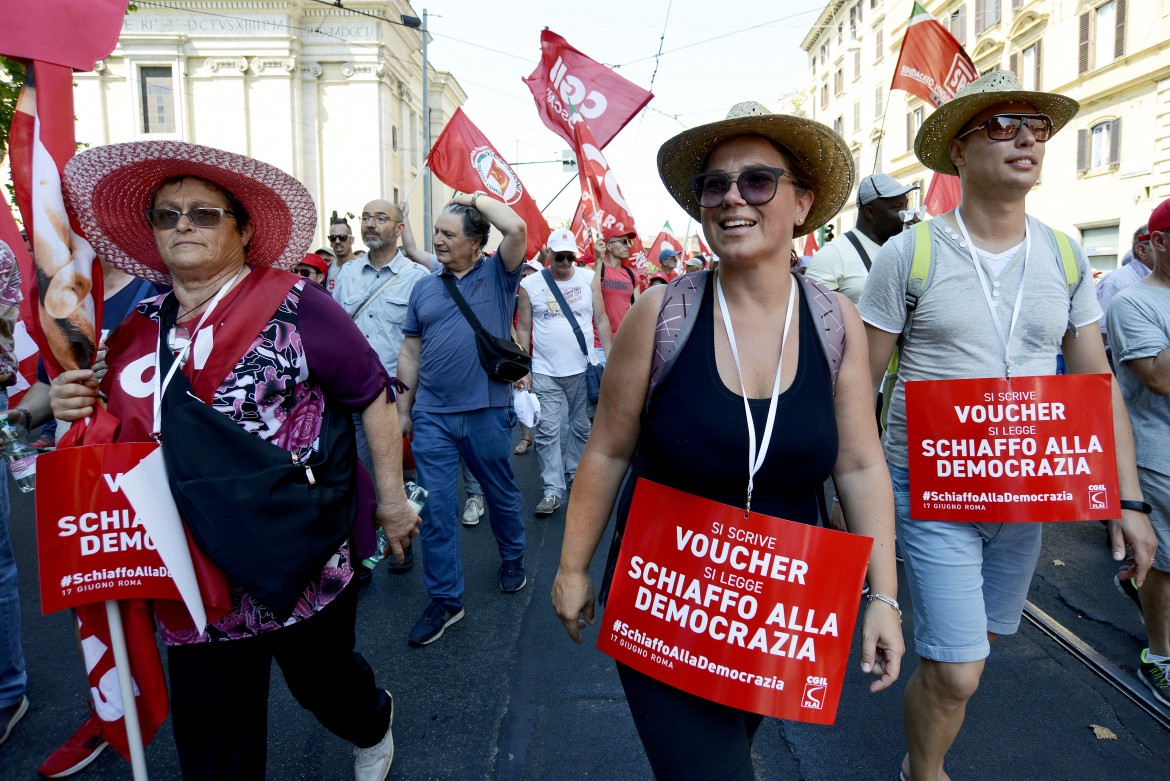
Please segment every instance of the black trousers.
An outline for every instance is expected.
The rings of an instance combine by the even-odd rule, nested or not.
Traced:
[[[725,706],[696,696],[659,682],[618,662],[617,669],[636,727],[657,781],[753,781],[755,777],[751,757],[751,744],[764,716]]]
[[[332,733],[360,747],[371,747],[382,739],[390,723],[392,705],[385,691],[376,687],[372,668],[354,649],[357,591],[356,580],[319,614],[292,626],[242,640],[169,647],[168,652],[173,726],[183,777],[187,781],[259,781],[265,777],[268,699],[271,661],[275,659],[294,698]]]

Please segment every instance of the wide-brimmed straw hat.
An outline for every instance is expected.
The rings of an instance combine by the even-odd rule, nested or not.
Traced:
[[[1067,124],[1079,110],[1078,102],[1061,94],[1025,90],[1014,73],[995,69],[960,89],[951,100],[945,103],[927,117],[917,134],[914,147],[916,155],[925,166],[940,173],[957,175],[957,170],[951,160],[949,151],[950,143],[970,120],[986,109],[1005,103],[1017,102],[1028,103],[1051,119],[1053,135]]]
[[[122,143],[96,147],[79,153],[65,165],[63,189],[66,201],[98,255],[118,269],[160,284],[171,285],[170,273],[161,258],[145,212],[160,184],[171,177],[190,176],[205,179],[225,189],[244,206],[255,229],[250,241],[246,259],[249,264],[291,270],[302,260],[314,237],[317,216],[314,201],[304,185],[275,166],[245,156],[214,148],[173,140]]]
[[[853,159],[843,139],[828,127],[812,120],[788,115],[774,114],[757,102],[742,102],[732,107],[726,119],[686,130],[665,142],[659,150],[657,162],[660,176],[671,196],[696,220],[701,220],[700,208],[690,189],[688,177],[701,171],[713,148],[720,142],[736,136],[759,136],[779,143],[797,157],[809,173],[805,183],[814,193],[814,203],[803,224],[794,227],[794,237],[802,236],[824,225],[836,215],[852,190],[855,176]]]

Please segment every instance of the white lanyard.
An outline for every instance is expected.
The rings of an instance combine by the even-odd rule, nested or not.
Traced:
[[[242,276],[245,266],[230,280],[223,285],[211,300],[188,340],[174,361],[165,378],[161,377],[157,348],[155,354],[154,388],[153,403],[153,432],[156,437],[161,433],[161,404],[162,398],[174,375],[184,364],[200,329],[220,301]],[[162,333],[162,326],[160,317],[159,332],[159,349],[170,349],[170,345],[165,343]]]
[[[780,349],[780,356],[776,371],[765,429],[758,448],[756,442],[756,431],[743,376],[731,319],[721,283],[717,278],[717,290],[723,321],[740,382],[749,437],[747,497],[745,507],[745,519],[750,512],[751,498],[754,482],[754,476],[762,466],[768,451],[773,432],[783,364],[784,351],[795,308],[797,280],[792,279],[787,314]]]
[[[1008,332],[1005,336],[994,301],[988,286],[988,281],[976,254],[974,245],[965,226],[958,208],[954,213],[969,252],[984,295],[993,324],[1004,347],[1005,379],[1010,381],[1012,374],[1012,366],[1010,354],[1011,342],[1021,309],[1026,269],[1031,247],[1029,227],[1025,219],[1025,252],[1019,285]]]

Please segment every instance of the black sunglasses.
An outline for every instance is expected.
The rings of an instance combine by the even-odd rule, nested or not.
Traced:
[[[233,213],[223,208],[205,207],[198,207],[185,211],[180,211],[172,209],[146,209],[146,218],[155,229],[166,230],[174,229],[185,215],[195,227],[208,228],[218,226],[225,215],[235,217]]]
[[[744,169],[734,180],[725,172],[706,172],[692,175],[688,180],[693,196],[702,208],[713,208],[720,205],[729,191],[733,180],[741,196],[749,205],[761,205],[770,202],[776,194],[780,178],[787,174],[791,180],[791,175],[782,168],[760,166]]]
[[[995,141],[1007,141],[1015,139],[1018,135],[1022,127],[1026,126],[1032,134],[1037,142],[1045,142],[1050,138],[1052,130],[1052,121],[1048,116],[1040,114],[998,114],[956,136],[956,140],[961,139],[985,127],[989,139]]]
[[[353,237],[349,235],[329,235],[328,238],[330,242],[339,242],[347,240]]]
[[[553,261],[566,262],[572,262],[576,260],[576,255],[573,253],[557,253],[553,255]]]
[[[312,275],[322,273],[314,269],[306,268],[299,268],[295,269],[295,273],[299,274],[300,276],[308,278]]]

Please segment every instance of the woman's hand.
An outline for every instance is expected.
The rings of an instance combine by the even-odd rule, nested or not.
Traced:
[[[71,422],[84,419],[94,414],[98,398],[98,383],[91,369],[76,369],[62,372],[52,380],[49,393],[51,410],[54,417],[63,421]]]
[[[587,572],[569,572],[560,567],[554,581],[551,593],[553,607],[570,637],[577,643],[582,643],[581,630],[587,625],[593,624],[595,599],[592,581]]]
[[[872,693],[888,688],[899,678],[901,659],[905,652],[900,613],[890,605],[875,599],[870,601],[863,614],[861,661],[863,672],[878,675],[878,680],[872,682],[869,689]]]

